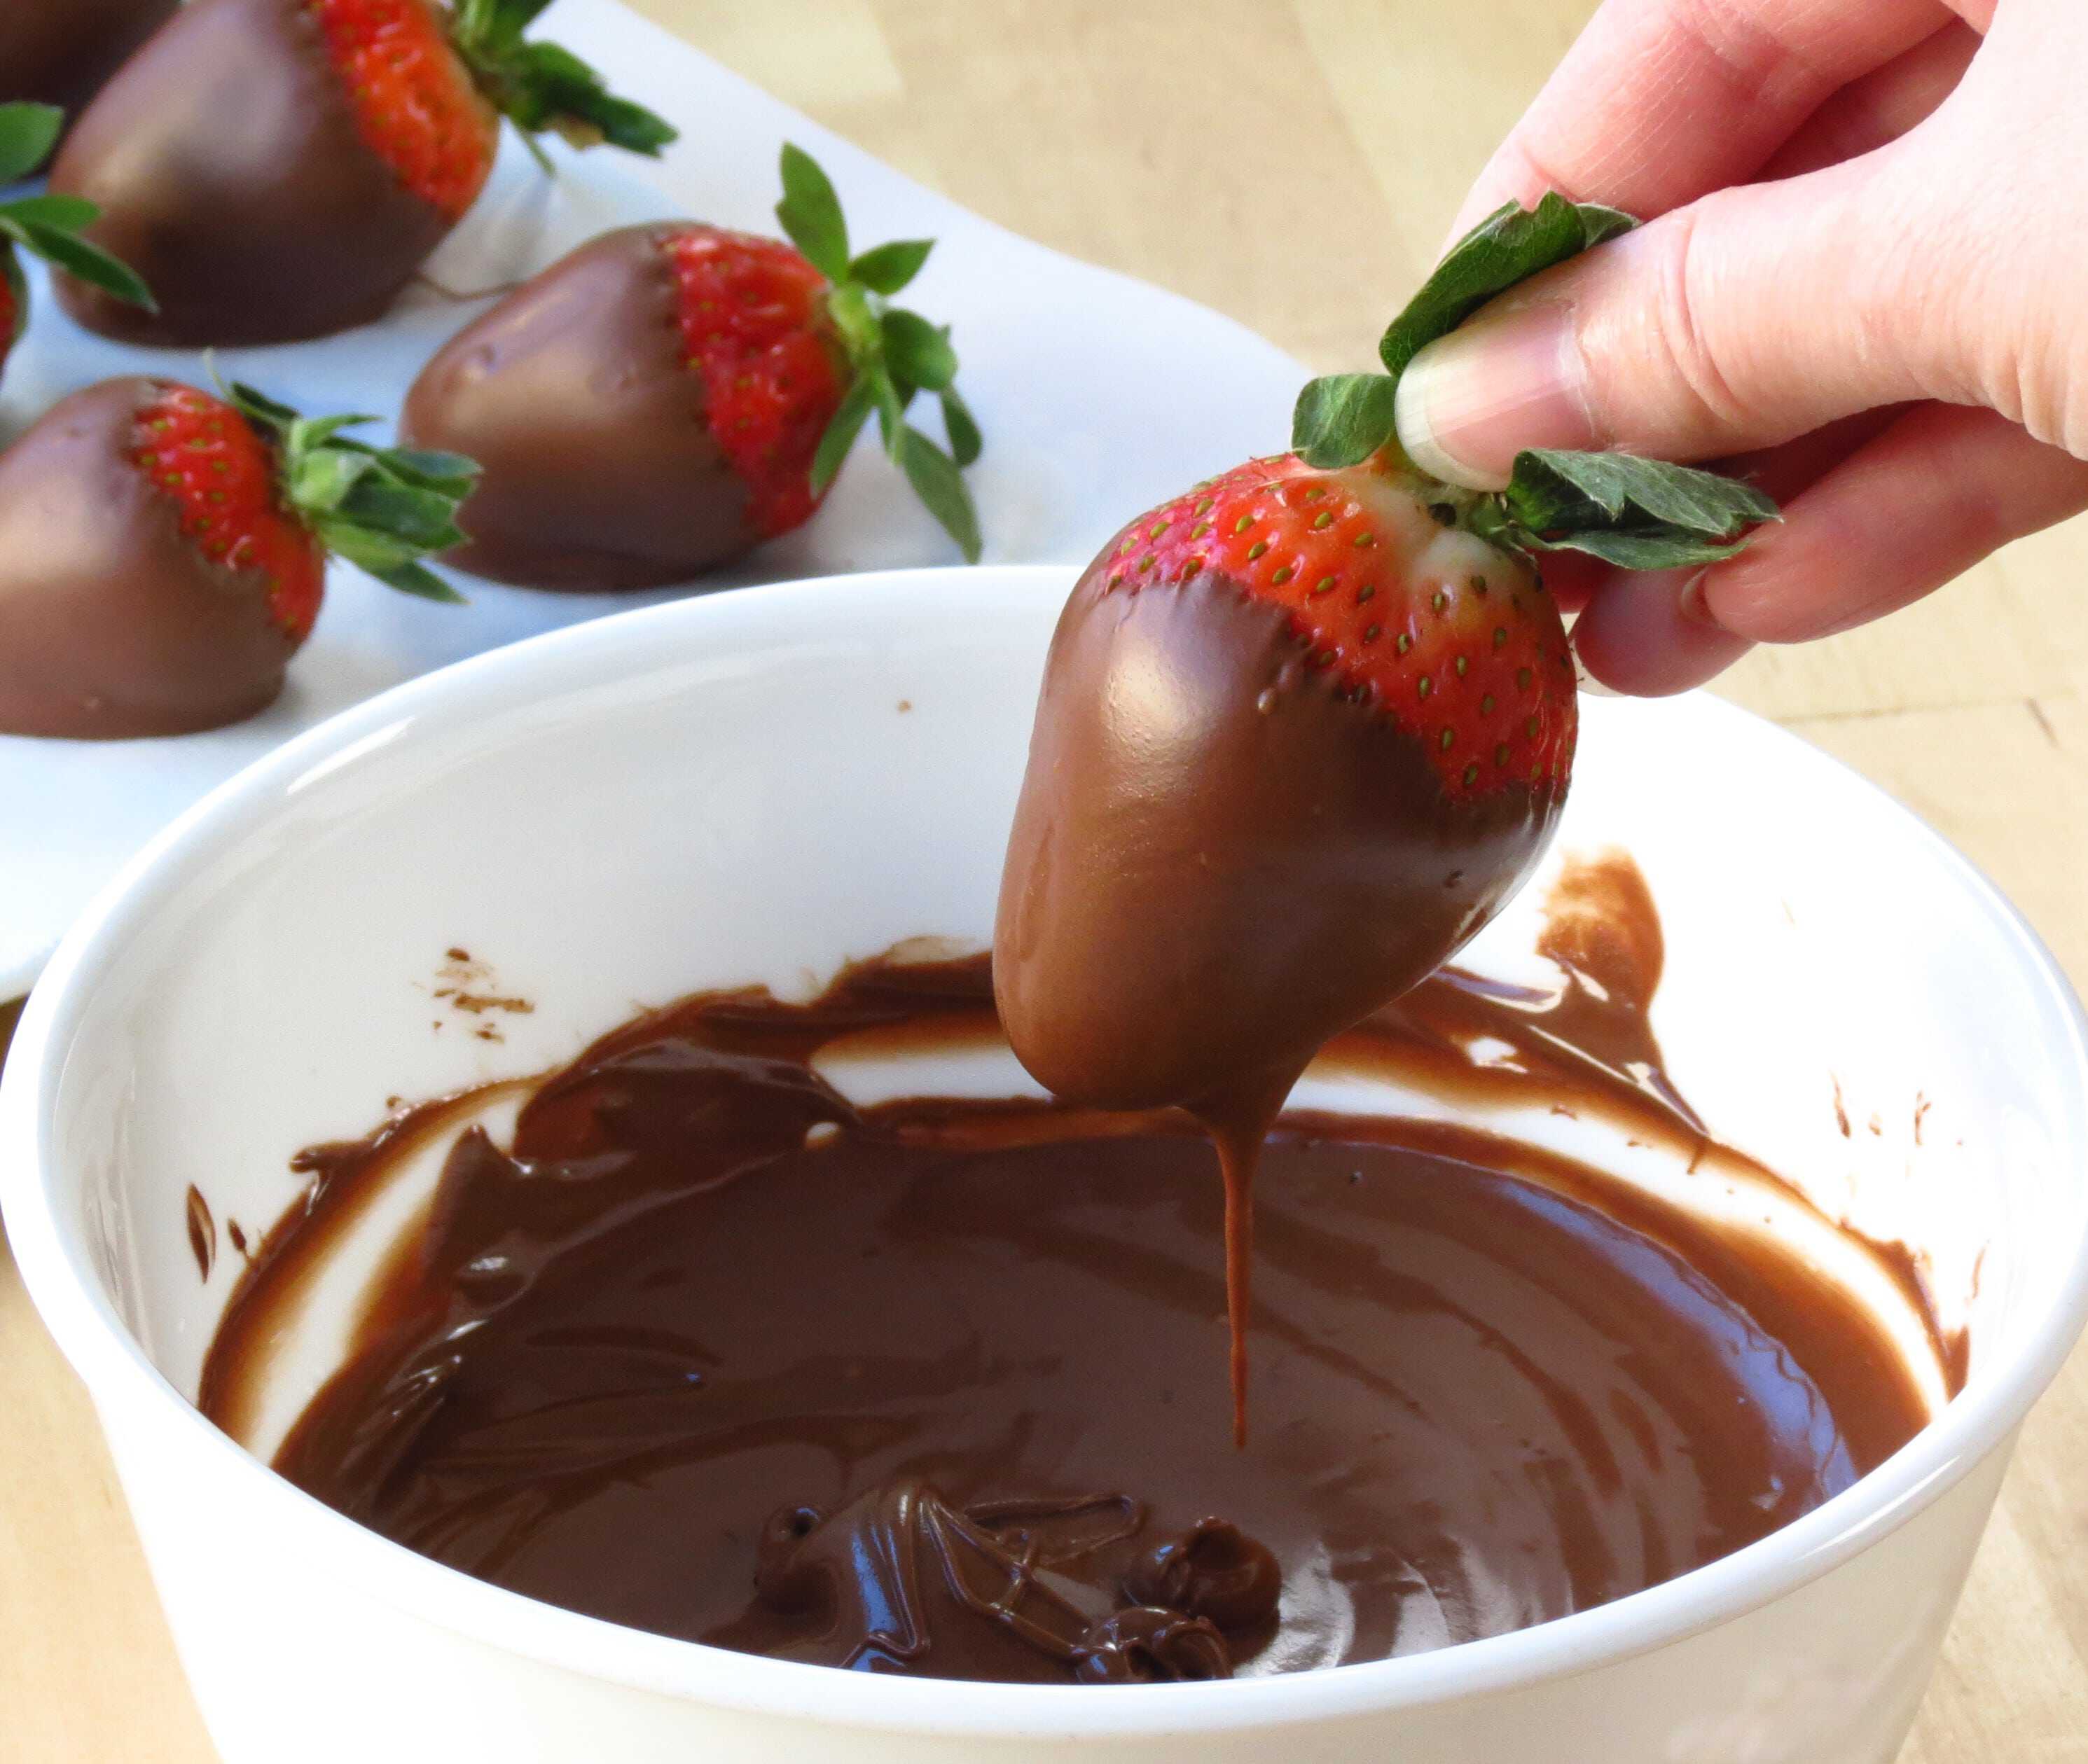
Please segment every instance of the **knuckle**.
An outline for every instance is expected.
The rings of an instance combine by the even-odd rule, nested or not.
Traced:
[[[1651,424],[1684,442],[1694,437],[1714,445],[1718,437],[1746,427],[1752,413],[1740,393],[1710,317],[1716,306],[1715,269],[1703,246],[1698,214],[1694,209],[1679,211],[1648,236],[1649,249],[1639,321],[1647,385],[1668,408],[1648,412]]]

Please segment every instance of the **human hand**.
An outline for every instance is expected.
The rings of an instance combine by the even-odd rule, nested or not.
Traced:
[[[2007,541],[2088,508],[2088,3],[2055,0],[1608,0],[1467,199],[1457,234],[1508,199],[1531,203],[1547,189],[1649,217],[1649,224],[1527,283],[1414,358],[1397,391],[1399,438],[1424,470],[1475,487],[1498,487],[1521,447],[1619,448],[1745,472],[1784,503],[1784,523],[1761,530],[1746,553],[1703,570],[1628,574],[1582,560],[1548,560],[1546,574],[1568,601],[1585,600],[1574,639],[1589,672],[1618,690],[1651,694],[1684,690],[1717,673],[1754,643],[1800,641],[1859,625],[1932,592]]]

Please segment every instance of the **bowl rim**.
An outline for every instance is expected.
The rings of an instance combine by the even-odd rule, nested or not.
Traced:
[[[402,684],[319,723],[214,789],[152,839],[70,929],[28,1001],[0,1087],[0,1210],[31,1299],[109,1424],[160,1424],[204,1464],[242,1484],[258,1516],[296,1537],[309,1575],[333,1577],[373,1600],[480,1643],[615,1685],[753,1714],[935,1737],[1127,1736],[1286,1726],[1465,1698],[1578,1674],[1664,1647],[1737,1618],[1828,1573],[1921,1512],[2008,1442],[2088,1321],[2088,1228],[2070,1248],[2066,1275],[2011,1358],[1983,1374],[1894,1457],[1801,1519],[1725,1558],[1645,1591],[1540,1625],[1436,1651],[1306,1673],[1217,1683],[1116,1687],[1101,1698],[1080,1687],[1010,1685],[857,1673],[761,1658],[637,1630],[541,1603],[436,1563],[362,1527],[296,1488],[208,1422],[148,1359],[56,1212],[54,1132],[60,1083],[87,1000],[135,931],[182,877],[225,844],[265,824],[286,796],[415,732],[443,734],[482,695],[506,695],[511,677],[558,676],[597,650],[633,649],[641,670],[674,664],[682,643],[823,628],[874,609],[884,637],[914,620],[958,617],[995,595],[1058,604],[1078,571],[1062,565],[890,570],[749,587],[620,613],[486,652]],[[2049,950],[2013,905],[1953,844],[1852,768],[1772,724],[1705,694],[1688,694],[1662,714],[1746,725],[1746,739],[1798,746],[1896,815],[1997,931],[2063,1028],[2073,1081],[2060,1099],[2076,1160],[2088,1166],[2088,1018]]]

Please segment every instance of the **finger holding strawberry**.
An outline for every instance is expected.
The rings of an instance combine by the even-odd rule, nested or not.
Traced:
[[[653,113],[608,92],[594,71],[567,51],[524,37],[546,0],[191,0],[143,46],[79,118],[52,172],[52,190],[100,207],[88,237],[135,265],[156,291],[159,310],[141,314],[76,276],[60,278],[60,298],[83,325],[123,341],[188,346],[270,344],[324,335],[378,318],[477,198],[491,169],[503,117],[524,130],[657,155],[676,132]]]
[[[66,397],[0,456],[0,733],[80,738],[174,735],[217,727],[263,710],[281,691],[287,664],[309,634],[321,606],[327,557],[339,555],[404,592],[441,600],[459,597],[419,560],[459,540],[453,514],[470,485],[473,463],[451,455],[369,446],[344,433],[368,417],[307,419],[237,384],[222,399],[180,382],[130,376],[103,382]]]
[[[980,452],[979,431],[953,384],[958,364],[946,329],[891,302],[928,258],[930,241],[903,240],[855,254],[833,186],[807,154],[785,147],[779,219],[791,243],[682,220],[624,228],[592,241],[507,296],[436,354],[411,389],[400,426],[413,443],[469,454],[484,468],[464,517],[472,542],[449,562],[502,582],[567,589],[631,588],[685,582],[803,523],[816,512],[857,436],[874,416],[887,451],[967,559],[979,555],[978,522],[961,473]],[[922,397],[939,403],[948,450],[907,420]]]
[[[89,242],[81,233],[97,216],[92,204],[62,196],[31,194],[0,202],[0,370],[29,320],[29,296],[17,254],[26,250],[66,270],[112,300],[150,311],[153,300],[144,284],[128,267]],[[63,113],[54,106],[19,100],[0,105],[0,190],[31,176],[46,159],[62,130]]]

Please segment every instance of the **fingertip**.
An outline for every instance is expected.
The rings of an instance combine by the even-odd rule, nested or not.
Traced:
[[[1748,641],[1711,622],[1702,609],[1701,586],[1705,572],[1670,571],[1642,574],[1618,574],[1601,583],[1574,628],[1573,641],[1577,658],[1588,675],[1617,693],[1642,697],[1668,696],[1701,686],[1739,660],[1752,646]]]
[[[1569,550],[1547,553],[1542,560],[1541,579],[1545,591],[1550,595],[1561,615],[1569,617],[1583,610],[1602,585],[1615,574],[1611,566],[1590,556]]]

